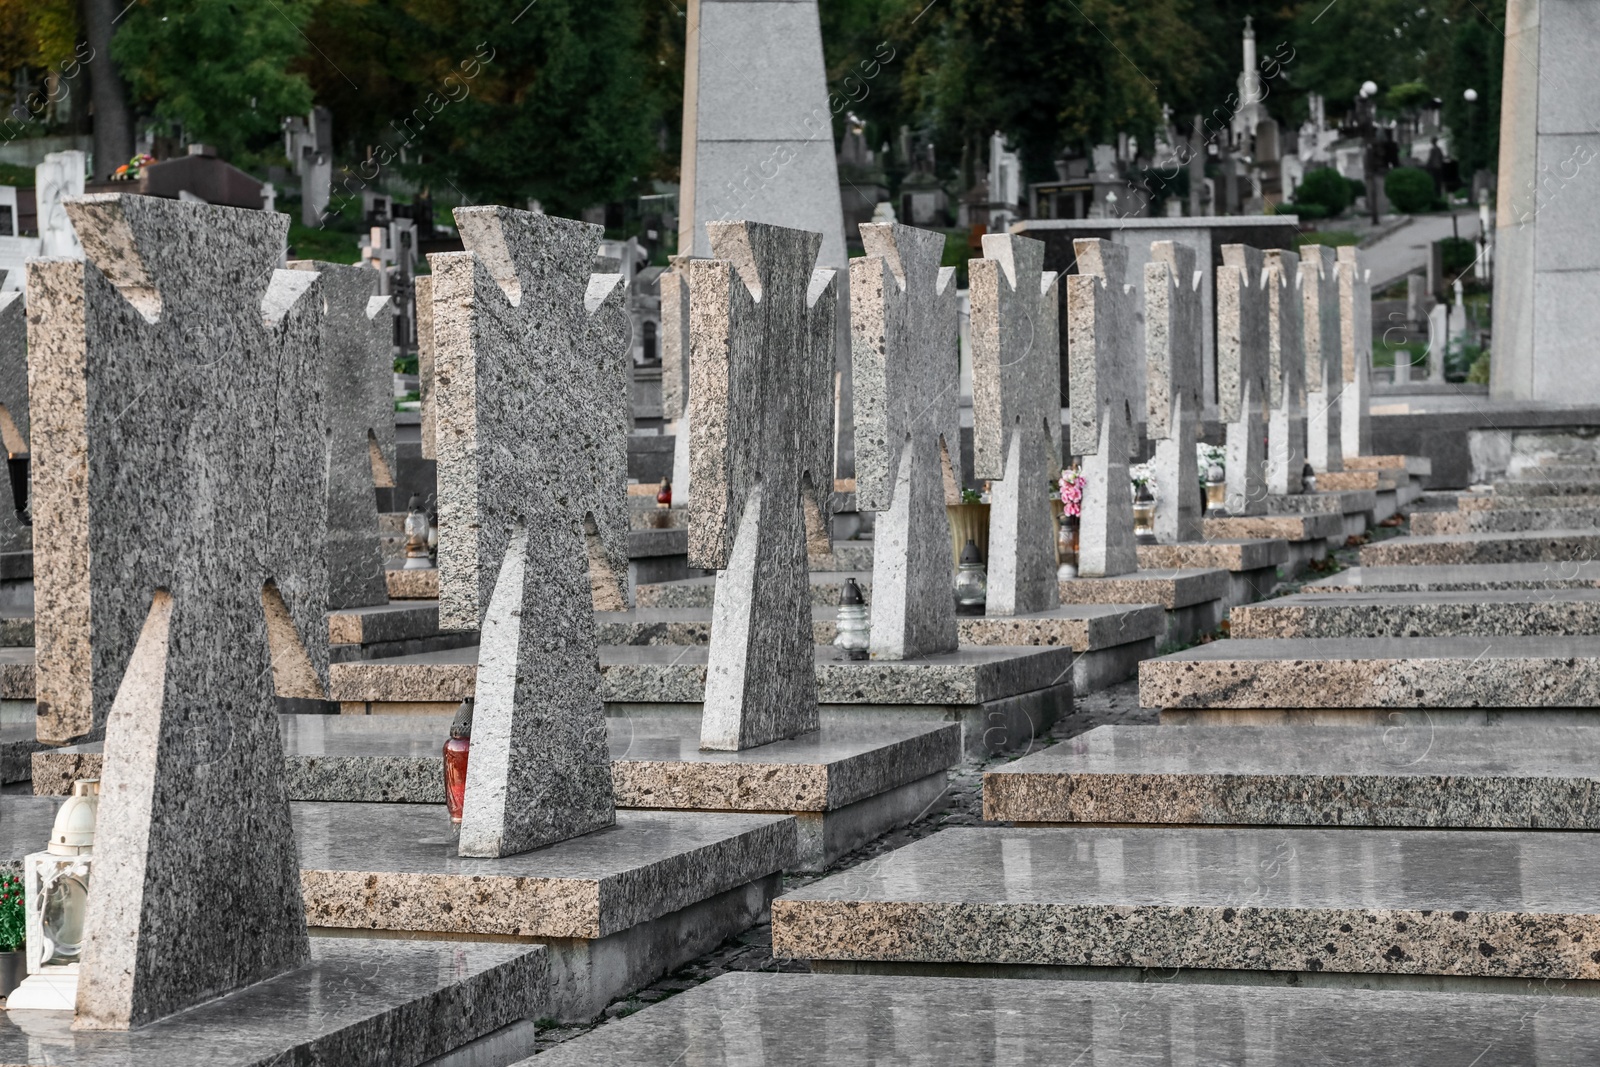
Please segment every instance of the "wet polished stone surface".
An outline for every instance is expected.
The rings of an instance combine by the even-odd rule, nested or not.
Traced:
[[[1564,833],[1343,829],[1040,829],[985,827],[947,829],[864,865],[798,889],[772,902],[774,955],[817,960],[1371,973],[1570,979],[1599,979],[1600,912],[1592,888],[1600,876],[1600,857]]]
[[[914,1064],[925,1067],[986,1064],[1145,1067],[1224,1064],[1257,1067],[1412,1067],[1419,1065],[1580,1067],[1600,1060],[1600,1001],[1572,998],[1527,998],[1493,995],[1361,990],[1249,988],[1197,984],[1073,982],[885,976],[730,973],[525,1061],[517,1067],[747,1067],[810,1067],[821,1064]]]
[[[0,1015],[0,1061],[8,1065],[95,1067],[280,1067],[291,1064],[416,1065],[525,1017],[538,1002],[547,964],[543,946],[456,942],[422,942],[311,938],[311,964],[132,1032],[73,1031],[71,1012],[19,1011]]]
[[[539,849],[502,858],[458,857],[443,805],[296,803],[292,804],[308,925],[314,927],[595,939],[654,919],[777,872],[790,864],[797,846],[794,819],[774,815],[619,811],[614,825]]]
[[[984,818],[1023,823],[1129,823],[1159,825],[1236,825],[1600,829],[1600,730],[1582,726],[1441,726],[1424,711],[1401,713],[1382,726],[1186,726],[1180,727],[1102,726],[984,774]]]
[[[1509,708],[1594,707],[1600,704],[1600,642],[1592,637],[1435,637],[1430,638],[1222,640],[1140,664],[1140,704],[1157,708]]]
[[[1584,559],[1566,562],[1491,563],[1447,565],[1401,565],[1352,568],[1303,587],[1303,592],[1316,593],[1358,590],[1417,591],[1578,588],[1600,588],[1600,561]]]
[[[1544,591],[1506,590],[1485,591],[1348,593],[1340,596],[1298,595],[1234,608],[1230,616],[1232,637],[1245,639],[1290,638],[1583,635],[1600,633],[1600,589],[1556,589]]]

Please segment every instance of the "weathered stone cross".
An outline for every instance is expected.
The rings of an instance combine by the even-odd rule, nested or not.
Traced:
[[[1152,242],[1150,262],[1144,268],[1147,368],[1147,435],[1154,443],[1153,465],[1157,491],[1155,534],[1159,544],[1194,542],[1202,539],[1203,503],[1198,479],[1196,447],[1203,403],[1203,314],[1200,289],[1202,273],[1196,269],[1195,249],[1173,241]]]
[[[441,628],[481,630],[475,713],[459,848],[462,856],[504,856],[575,837],[615,821],[593,611],[625,607],[629,327],[619,275],[590,275],[602,227],[503,207],[459,208],[454,214],[467,252],[433,255]]]
[[[1224,265],[1217,269],[1217,336],[1219,415],[1226,427],[1226,508],[1233,515],[1252,515],[1264,512],[1265,481],[1264,414],[1268,399],[1269,343],[1269,315],[1263,255],[1260,249],[1238,244],[1223,247]]]
[[[1266,251],[1266,287],[1268,298],[1269,341],[1268,364],[1268,423],[1267,492],[1280,495],[1301,492],[1306,450],[1305,371],[1302,284],[1299,257],[1293,252],[1277,249]]]
[[[1334,250],[1328,246],[1306,245],[1301,248],[1301,264],[1307,420],[1307,458],[1316,472],[1342,471],[1340,396],[1342,390],[1342,359],[1340,351],[1339,289]]]
[[[960,457],[958,409],[959,365],[955,269],[940,267],[945,235],[898,224],[863,224],[860,229],[867,256],[852,261],[851,272],[857,495],[860,508],[877,512],[874,544],[870,651],[875,658],[893,660],[955,650],[957,641],[946,503],[959,503],[958,483],[950,463]]]
[[[1340,344],[1343,384],[1340,398],[1341,452],[1345,458],[1366,455],[1371,453],[1370,411],[1372,340],[1370,274],[1361,264],[1357,248],[1349,245],[1337,249],[1340,321]]]
[[[821,234],[750,222],[707,223],[713,258],[689,263],[691,303],[690,405],[692,482],[689,562],[717,572],[700,747],[711,750],[742,750],[816,729],[818,721],[808,559],[808,530],[823,552],[832,490],[832,396],[837,298],[835,271],[813,269],[822,242]]]

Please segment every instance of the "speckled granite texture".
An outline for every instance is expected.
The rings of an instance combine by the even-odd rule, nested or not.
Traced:
[[[1542,562],[1561,564],[1600,559],[1600,531],[1569,528],[1525,532],[1481,533],[1427,537],[1403,537],[1364,546],[1361,550],[1360,561],[1363,567],[1407,565],[1421,566],[1459,564]]]
[[[1270,514],[1264,515],[1210,518],[1204,520],[1204,535],[1209,540],[1232,538],[1280,538],[1287,541],[1301,542],[1341,536],[1343,532],[1343,512],[1320,512],[1304,515]]]
[[[436,348],[434,336],[433,297],[433,279],[431,274],[418,275],[412,280],[416,317],[421,449],[422,459],[437,460],[436,414],[433,393]]]
[[[1523,480],[1498,481],[1492,484],[1494,492],[1504,498],[1522,497],[1526,498],[1590,496],[1600,494],[1600,481],[1588,478],[1576,479],[1548,477],[1529,477]]]
[[[1302,595],[1234,608],[1230,616],[1232,638],[1345,638],[1480,636],[1556,636],[1600,633],[1600,590],[1579,589],[1540,591],[1476,591],[1412,593],[1350,593],[1339,596]]]
[[[330,612],[328,616],[328,638],[330,644],[372,644],[428,637],[439,633],[437,601],[413,601]]]
[[[0,647],[0,699],[31,701],[35,699],[36,686],[35,649],[31,647]]]
[[[1136,571],[1138,564],[1132,521],[1131,494],[1121,491],[1128,483],[1128,465],[1137,448],[1133,427],[1133,408],[1138,404],[1140,359],[1135,312],[1135,293],[1127,278],[1127,248],[1102,239],[1074,239],[1076,270],[1065,282],[1068,332],[1069,395],[1077,401],[1071,405],[1068,453],[1079,457],[1086,482],[1080,517],[1078,571],[1084,577],[1113,577]],[[1049,401],[1052,413],[1061,401],[1055,397]]]
[[[27,324],[23,292],[0,293],[0,443],[7,452],[27,452],[29,448],[29,423],[27,345]],[[0,509],[0,552],[16,552],[31,549],[33,531],[19,523],[7,495]]]
[[[1341,491],[1365,490],[1378,491],[1387,491],[1396,489],[1406,479],[1402,473],[1388,470],[1365,470],[1348,469],[1341,471],[1318,475],[1318,490]]]
[[[1511,741],[1506,727],[1437,726],[1425,712],[1414,712],[1379,726],[1186,726],[1180,727],[1102,726],[984,774],[984,819],[1028,823],[1058,823],[1417,827],[1499,829],[1600,829],[1600,813],[1592,799],[1600,784],[1600,732],[1585,726],[1518,725]]]
[[[955,607],[951,592],[950,537],[945,505],[960,503],[960,425],[957,393],[948,383],[959,380],[957,301],[954,267],[941,267],[945,235],[900,224],[866,224],[860,230],[867,255],[851,261],[852,388],[858,506],[877,513],[874,535],[879,545],[872,564],[877,594],[871,613],[870,649],[874,658],[897,659],[954,650],[957,643]]]
[[[802,959],[1305,971],[1569,979],[1600,979],[1594,947],[1600,928],[1590,887],[1600,874],[1600,860],[1561,834],[1369,829],[1038,829],[950,828],[866,865],[800,888],[772,902],[774,955]]]
[[[1319,474],[1343,469],[1339,402],[1342,391],[1342,371],[1336,257],[1332,247],[1305,244],[1299,249],[1301,286],[1307,420],[1307,459]]]
[[[1159,604],[1169,611],[1207,601],[1224,599],[1229,593],[1229,571],[1221,569],[1203,570],[1145,570],[1112,578],[1068,579],[1059,582],[1062,602],[1078,604]]]
[[[991,484],[987,612],[1008,615],[1046,610],[1058,604],[1051,582],[1056,568],[1051,512],[1046,495],[1034,490],[1058,475],[1062,453],[1060,339],[1061,284],[1058,272],[1043,270],[1044,243],[1005,233],[983,237],[983,258],[969,260],[974,476]]]
[[[839,285],[835,270],[815,269],[822,234],[751,222],[710,222],[706,226],[714,259],[690,262],[690,405],[692,482],[689,563],[718,572],[702,737],[705,747],[735,751],[812,730],[817,722],[807,558],[808,541],[824,549],[833,486],[832,405]]]
[[[1270,249],[1265,252],[1265,283],[1268,295],[1268,437],[1266,482],[1269,494],[1301,493],[1307,438],[1304,305],[1302,287],[1304,283],[1299,255],[1286,250]]]
[[[662,812],[619,812],[614,825],[537,850],[500,858],[456,857],[444,806],[306,804],[293,805],[307,915],[312,927],[560,938],[596,939],[670,913],[779,871],[789,864],[796,846],[795,823],[788,816]]]
[[[392,568],[386,570],[384,574],[388,596],[392,600],[438,600],[440,593],[439,571],[435,569],[398,569]]]
[[[1469,511],[1536,508],[1542,509],[1589,508],[1600,509],[1600,490],[1587,493],[1577,493],[1566,495],[1550,495],[1532,499],[1516,495],[1483,495],[1473,496],[1463,495],[1458,498],[1457,507],[1459,511]]]
[[[0,730],[0,785],[30,781],[32,756],[46,747],[36,740],[32,722],[6,723]]]
[[[104,722],[109,757],[103,766],[94,904],[87,919],[76,1024],[93,1030],[134,1028],[300,966],[309,959],[273,695],[322,698],[326,674],[325,437],[320,348],[323,302],[317,274],[275,269],[289,221],[282,215],[129,195],[101,195],[69,200],[65,206],[88,260],[41,260],[29,271],[30,365],[38,576],[39,737],[54,741],[83,736]],[[127,417],[132,397],[146,417]]]
[[[594,609],[623,607],[627,567],[626,443],[629,424],[628,322],[621,276],[591,274],[600,227],[547,215],[494,207],[455,210],[466,252],[433,255],[438,469],[440,626],[481,631],[473,727],[460,845],[462,855],[502,856],[584,834],[612,822],[613,802],[604,742]]]
[[[1574,589],[1600,587],[1600,562],[1584,560],[1566,563],[1531,563],[1419,566],[1355,567],[1302,587],[1302,592],[1405,591]]]
[[[826,974],[822,975],[734,972],[540,1054],[517,1067],[591,1067],[598,1063],[658,1067],[721,1067],[750,1060],[771,1067],[856,1063],[922,1064],[931,1067],[993,1063],[1039,1064],[1104,1063],[1144,1067],[1173,1063],[1278,1064],[1299,1067],[1412,1067],[1423,1063],[1468,1065],[1491,1049],[1497,1064],[1584,1067],[1600,1059],[1600,1004],[1585,998],[1542,998],[1533,1008],[1526,998],[1486,994],[1311,988],[1264,988],[1190,983],[1165,971],[1139,983]]]
[[[1600,526],[1600,507],[1575,507],[1571,508],[1506,508],[1491,510],[1461,510],[1450,512],[1421,512],[1412,514],[1410,530],[1413,535],[1422,536],[1484,532],[1506,532],[1535,531]]]
[[[1442,637],[1434,638],[1225,640],[1140,663],[1140,699],[1142,706],[1160,708],[1523,708],[1588,707],[1600,704],[1600,644],[1591,637]]]
[[[1376,491],[1371,489],[1360,490],[1323,491],[1319,469],[1319,492],[1312,494],[1293,494],[1285,496],[1269,496],[1265,502],[1267,515],[1291,515],[1328,514],[1349,515],[1374,511],[1377,506]]]
[[[374,486],[393,486],[396,466],[394,428],[393,348],[395,307],[392,298],[379,296],[379,272],[370,266],[298,261],[293,268],[319,272],[326,309],[320,347],[328,432],[327,502],[328,606],[332,610],[387,603]]]
[[[1374,469],[1403,471],[1410,475],[1418,477],[1428,477],[1432,472],[1432,464],[1430,458],[1423,456],[1393,455],[1375,455],[1361,454],[1352,457],[1344,466],[1348,469]]]
[[[1216,341],[1219,417],[1226,427],[1226,506],[1231,515],[1254,515],[1264,511],[1263,499],[1267,495],[1264,417],[1269,395],[1269,296],[1262,252],[1255,248],[1239,244],[1223,246],[1223,265],[1216,270],[1217,337]]]
[[[1372,326],[1370,272],[1363,263],[1359,250],[1353,246],[1343,246],[1336,250],[1342,381],[1340,401],[1341,429],[1341,450],[1346,470],[1354,468],[1359,457],[1371,453],[1371,427],[1370,423]],[[1347,486],[1351,488],[1365,488],[1369,486]],[[1339,488],[1331,483],[1325,488]]]
[[[639,608],[708,609],[713,607],[715,595],[715,579],[709,577],[639,585],[635,589],[635,603]],[[812,571],[808,574],[810,605],[837,607],[846,579],[855,578],[867,604],[872,604],[872,576],[870,571]]]
[[[1195,446],[1203,404],[1204,331],[1200,285],[1204,274],[1196,269],[1195,252],[1190,246],[1171,241],[1153,242],[1143,278],[1147,381],[1146,388],[1146,435],[1152,441],[1155,481],[1164,490],[1156,496],[1155,539],[1164,544],[1199,541],[1203,508]]]
[[[1239,572],[1277,566],[1288,561],[1289,552],[1287,542],[1277,538],[1256,538],[1247,540],[1210,540],[1179,544],[1140,545],[1136,548],[1141,569],[1149,570],[1214,569]]]

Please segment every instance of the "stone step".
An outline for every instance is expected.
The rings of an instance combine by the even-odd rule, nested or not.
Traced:
[[[1354,567],[1303,586],[1301,591],[1309,593],[1343,593],[1355,591],[1414,591],[1554,589],[1600,588],[1600,561],[1581,560],[1576,562],[1515,563],[1418,566]]]
[[[1411,516],[1410,529],[1414,536],[1430,536],[1484,532],[1517,532],[1600,527],[1600,507],[1574,507],[1570,508],[1504,508],[1491,510],[1451,511],[1415,513]]]
[[[386,589],[389,600],[426,600],[437,601],[439,595],[438,572],[436,568],[420,568],[404,569],[396,565],[385,569]]]
[[[1552,497],[1568,497],[1600,495],[1600,479],[1583,478],[1579,479],[1530,478],[1526,480],[1497,481],[1492,484],[1494,492],[1503,497],[1522,497],[1529,498]]]
[[[1411,712],[1378,726],[1102,726],[985,773],[983,788],[984,819],[1024,824],[1244,825],[1577,830],[1600,830],[1600,814],[1591,799],[1600,789],[1600,731],[1591,726],[1437,726],[1425,712]]]
[[[1064,1065],[1252,1064],[1261,1067],[1319,1067],[1339,1063],[1378,1067],[1413,1067],[1422,1063],[1488,1067],[1485,1050],[1494,1050],[1493,1064],[1576,1065],[1600,1061],[1600,1003],[1575,996],[1538,1000],[1532,1025],[1528,999],[1481,993],[1404,992],[1366,988],[1329,988],[1314,976],[1300,976],[1299,988],[1259,988],[1209,984],[1204,975],[1134,972],[1135,981],[1030,981],[910,975],[802,974],[733,971],[563,1043],[516,1067],[593,1067],[598,1064],[662,1067],[760,1063],[766,1067],[800,1067],[842,1063]]]
[[[1196,969],[1225,974],[1216,980],[1295,982],[1304,974],[1383,975],[1400,987],[1435,988],[1468,979],[1507,991],[1545,980],[1589,983],[1600,978],[1600,911],[1591,888],[1600,877],[1600,855],[1562,834],[1511,831],[1253,828],[948,828],[873,861],[792,891],[772,903],[773,954],[811,961],[813,970],[942,965],[968,975],[1017,973],[1008,968],[1069,967],[1085,978],[1100,968]]]
[[[1137,545],[1137,559],[1141,571],[1162,570],[1196,570],[1219,569],[1229,572],[1228,606],[1256,601],[1271,595],[1278,585],[1280,568],[1292,570],[1291,545],[1281,538],[1254,537],[1234,540],[1221,539],[1186,543]]]
[[[1407,475],[1399,471],[1383,469],[1349,469],[1337,472],[1324,472],[1317,475],[1318,489],[1335,491],[1354,490],[1372,490],[1380,492],[1393,492],[1408,481]]]
[[[1389,455],[1359,455],[1343,457],[1342,464],[1345,470],[1375,470],[1402,471],[1415,478],[1425,478],[1432,475],[1432,466],[1431,459],[1421,456]]]
[[[1313,512],[1301,514],[1273,514],[1250,516],[1232,516],[1203,519],[1204,536],[1208,539],[1247,538],[1278,538],[1288,542],[1300,542],[1342,538],[1344,529],[1343,513],[1325,512]]]
[[[1140,664],[1140,703],[1145,707],[1168,709],[1344,709],[1352,711],[1388,708],[1588,708],[1600,704],[1600,642],[1591,637],[1436,637],[1249,640],[1221,640]]]
[[[1551,510],[1571,508],[1588,509],[1600,509],[1600,490],[1595,493],[1558,496],[1544,496],[1532,499],[1521,496],[1498,496],[1493,494],[1465,495],[1458,498],[1457,509],[1464,512],[1503,510],[1524,510],[1532,508]]]
[[[1245,639],[1294,638],[1344,638],[1579,635],[1600,633],[1600,589],[1530,591],[1520,590],[1374,593],[1354,592],[1335,597],[1303,594],[1236,608],[1230,614],[1230,637]]]
[[[1600,529],[1567,529],[1523,532],[1496,532],[1474,533],[1452,536],[1402,537],[1362,546],[1360,560],[1363,567],[1410,565],[1418,566],[1441,565],[1543,562],[1557,563],[1600,558]]]
[[[1354,516],[1372,512],[1378,505],[1376,491],[1368,489],[1342,490],[1324,490],[1319,486],[1319,492],[1308,494],[1267,495],[1262,502],[1268,515],[1332,514]]]

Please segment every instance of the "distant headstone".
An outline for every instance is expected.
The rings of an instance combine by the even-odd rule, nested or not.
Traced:
[[[36,213],[41,257],[66,257],[82,259],[85,254],[64,208],[65,197],[82,195],[85,188],[86,160],[85,153],[74,150],[48,154],[35,169],[36,193]]]
[[[395,456],[391,347],[394,327],[392,298],[379,295],[380,274],[370,266],[298,261],[294,269],[319,271],[326,310],[323,327],[322,358],[329,437],[327,546],[329,577],[328,608],[334,610],[387,604],[387,591],[374,487],[392,487]]]
[[[629,422],[629,327],[619,275],[591,275],[600,226],[501,207],[457,208],[455,216],[466,251],[433,255],[441,628],[481,630],[472,739],[459,848],[463,856],[500,857],[568,839],[613,823],[615,815],[599,673],[595,610],[624,608],[627,561],[626,446]]]
[[[412,282],[416,305],[421,451],[422,459],[437,460],[435,405],[433,395],[435,352],[433,317],[433,280],[431,275],[418,275]]]
[[[691,302],[690,410],[693,476],[688,562],[717,572],[701,735],[703,750],[742,750],[818,728],[807,536],[824,534],[832,490],[831,388],[836,330],[836,271],[814,268],[823,239],[820,234],[751,222],[707,223],[713,259],[689,263]]]
[[[1370,406],[1370,374],[1372,351],[1370,273],[1361,266],[1358,250],[1352,246],[1342,246],[1337,249],[1340,323],[1340,345],[1343,383],[1340,400],[1341,432],[1341,454],[1347,457],[1366,455],[1371,453]]]
[[[852,261],[851,271],[857,498],[860,509],[878,512],[874,539],[870,650],[875,658],[893,660],[956,650],[957,636],[946,503],[959,503],[959,484],[950,462],[960,460],[958,335],[955,268],[940,267],[946,237],[941,233],[891,223],[860,226],[866,256]]]
[[[1268,422],[1267,491],[1279,495],[1301,493],[1303,468],[1306,461],[1305,366],[1304,316],[1300,259],[1296,253],[1277,249],[1265,252],[1269,340],[1268,365]]]
[[[0,441],[8,455],[29,452],[29,423],[26,313],[23,294],[18,292],[0,293]],[[0,552],[28,551],[32,543],[31,529],[19,521],[9,499],[9,486],[0,483]]]
[[[88,902],[75,1026],[92,1029],[134,1028],[302,965],[310,957],[273,694],[291,678],[320,695],[327,667],[325,635],[325,451],[319,351],[323,302],[318,274],[274,269],[289,223],[283,216],[134,195],[107,195],[68,200],[67,209],[88,259],[36,262],[29,281],[33,415],[40,737],[65,739],[90,732],[107,708],[93,890]]]
[[[1307,460],[1318,473],[1342,470],[1340,415],[1340,395],[1343,389],[1338,286],[1334,249],[1321,245],[1304,245],[1300,251],[1303,340],[1305,351],[1305,368],[1307,424]]]
[[[1224,264],[1217,272],[1219,417],[1226,427],[1226,509],[1236,516],[1262,513],[1266,488],[1265,410],[1269,397],[1269,302],[1262,251],[1242,244],[1223,247]]]
[[[1452,340],[1450,329],[1450,305],[1441,302],[1433,305],[1428,314],[1428,326],[1429,348],[1428,357],[1430,382],[1445,383],[1445,357]]]
[[[1202,538],[1203,503],[1197,468],[1196,446],[1203,407],[1203,326],[1200,287],[1203,275],[1197,268],[1195,252],[1190,246],[1171,241],[1152,242],[1151,261],[1145,265],[1144,290],[1147,373],[1147,435],[1153,443],[1153,464],[1156,486],[1155,532],[1158,543],[1195,542]]]
[[[983,236],[984,258],[969,261],[971,315],[974,475],[991,482],[987,614],[1012,615],[1049,610],[1059,603],[1049,490],[1061,467],[1059,327],[1060,290],[1058,273],[1043,271],[1044,243],[1004,233]]]
[[[1136,447],[1133,414],[1139,365],[1132,287],[1125,284],[1127,248],[1102,239],[1075,239],[1078,273],[1068,277],[1069,366],[1071,399],[1070,452],[1081,457],[1086,484],[1080,521],[1079,576],[1110,577],[1137,570],[1137,552],[1132,513],[1132,492],[1128,466]]]

